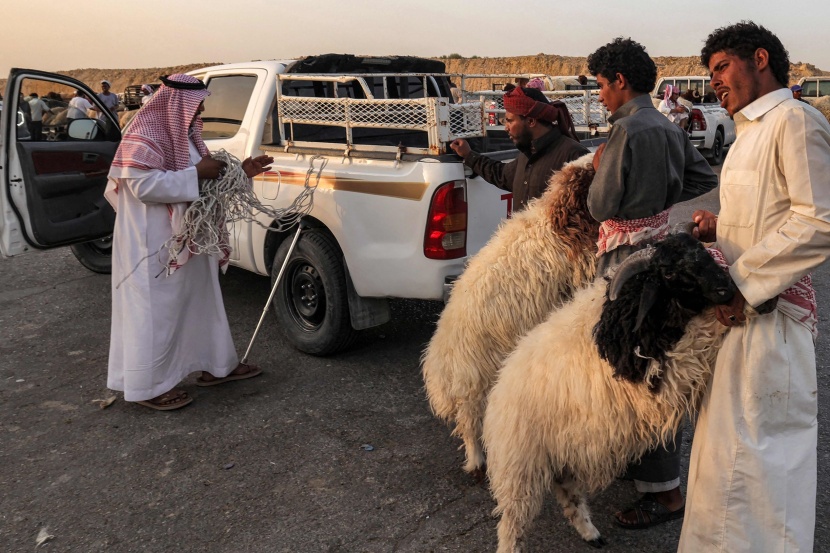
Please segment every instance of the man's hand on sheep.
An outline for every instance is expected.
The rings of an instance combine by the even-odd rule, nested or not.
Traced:
[[[744,313],[744,309],[746,301],[739,289],[737,288],[732,300],[728,304],[718,305],[715,306],[715,314],[718,321],[725,326],[730,327],[736,326],[742,324],[746,321],[746,317]]]
[[[456,154],[463,158],[465,158],[472,150],[467,141],[463,139],[457,139],[450,143],[450,146]]]
[[[692,220],[697,226],[692,231],[692,235],[703,242],[712,242],[716,241],[717,216],[713,213],[705,210],[698,210],[693,213]]]

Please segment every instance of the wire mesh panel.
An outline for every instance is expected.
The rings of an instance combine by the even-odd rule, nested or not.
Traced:
[[[349,106],[349,121],[352,126],[359,126],[420,130],[425,131],[432,125],[436,125],[435,110],[435,99],[424,98],[422,99],[382,100],[351,100]]]
[[[450,132],[450,139],[475,137],[484,135],[484,119],[482,106],[480,102],[456,104],[449,104]]]

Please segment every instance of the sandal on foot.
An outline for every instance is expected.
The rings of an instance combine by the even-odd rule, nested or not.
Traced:
[[[614,514],[614,520],[617,526],[627,529],[644,529],[673,520],[683,518],[685,510],[685,505],[674,511],[669,510],[667,507],[657,501],[651,493],[646,493],[625,511]],[[636,522],[628,522],[621,519],[622,514],[632,512],[636,515]]]
[[[240,363],[232,372],[225,377],[221,378],[214,378],[207,380],[200,376],[196,380],[196,385],[204,387],[207,386],[211,386],[231,381],[242,380],[255,377],[263,373],[262,369],[254,365],[251,365]],[[238,373],[235,372],[244,367],[248,369],[244,372]]]
[[[165,411],[179,409],[189,404],[194,400],[185,391],[175,389],[150,400],[138,401],[134,403],[156,410]]]

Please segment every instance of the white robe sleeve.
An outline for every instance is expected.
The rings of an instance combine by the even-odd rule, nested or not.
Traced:
[[[166,203],[171,204],[196,201],[199,197],[199,191],[196,167],[190,167],[180,171],[147,170],[131,169],[124,172],[123,177],[119,179],[119,186],[126,186],[138,200],[144,203]]]

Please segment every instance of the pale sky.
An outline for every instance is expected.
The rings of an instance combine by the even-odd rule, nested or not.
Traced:
[[[830,2],[769,2],[769,8],[757,0],[697,0],[693,2],[637,0],[562,0],[480,0],[476,2],[445,0],[319,0],[304,1],[264,0],[205,0],[189,3],[178,0],[142,0],[130,3],[117,0],[82,0],[59,3],[6,2],[0,22],[0,77],[5,77],[12,66],[53,71],[87,68],[142,68],[206,62],[230,63],[260,59],[288,59],[315,54],[412,55],[432,57],[455,53],[485,57],[545,54],[585,56],[617,36],[629,36],[645,45],[651,56],[697,56],[707,35],[716,28],[749,18],[775,32],[790,52],[790,61],[811,63],[830,72],[830,47],[828,41]]]

